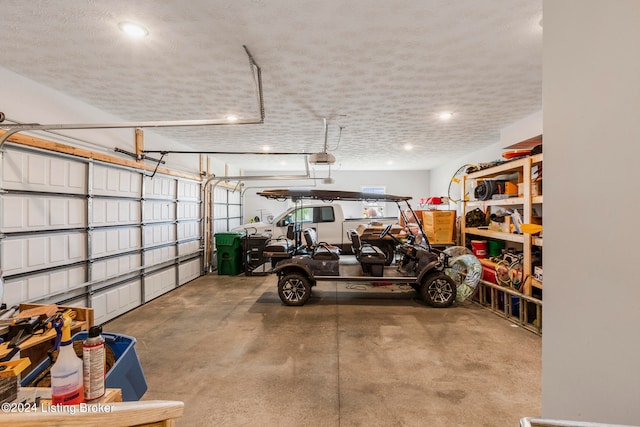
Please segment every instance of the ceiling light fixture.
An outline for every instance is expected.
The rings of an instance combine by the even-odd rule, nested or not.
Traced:
[[[439,114],[440,121],[441,120],[446,121],[452,118],[453,114],[452,112],[443,112]]]
[[[122,31],[131,38],[140,39],[148,36],[149,32],[145,27],[139,24],[129,21],[119,22],[118,26],[120,29]]]
[[[265,144],[262,148],[262,150],[266,152],[266,151],[270,151],[271,149],[271,147],[266,145]]]
[[[227,121],[231,122],[235,122],[238,121],[238,117],[234,115],[229,115],[226,117]]]
[[[409,151],[413,149],[413,145],[409,144],[406,144],[403,146],[404,150]]]

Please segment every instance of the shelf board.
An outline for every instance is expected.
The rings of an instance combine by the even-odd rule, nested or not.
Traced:
[[[532,237],[532,244],[535,246],[543,247],[543,238],[541,237]]]
[[[524,205],[524,198],[520,197],[514,197],[510,198],[496,200],[493,199],[484,201],[470,201],[466,202],[467,206],[473,207],[484,206],[507,205]]]
[[[519,243],[524,243],[524,236],[522,235],[510,233],[500,232],[475,228],[465,228],[465,234],[471,234],[500,240],[504,240]]]
[[[488,178],[492,176],[500,175],[506,172],[515,171],[522,169],[524,167],[525,161],[528,161],[528,157],[523,159],[519,159],[506,162],[496,166],[484,169],[471,173],[467,175],[467,179]]]
[[[543,197],[541,194],[540,196],[536,196],[532,197],[531,202],[533,204],[543,204]]]

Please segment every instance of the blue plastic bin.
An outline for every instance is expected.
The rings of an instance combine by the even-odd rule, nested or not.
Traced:
[[[106,345],[110,347],[114,354],[115,358],[115,362],[106,375],[106,388],[117,388],[121,389],[123,401],[138,401],[144,394],[147,390],[147,383],[135,349],[136,338],[124,335],[103,332],[102,335],[104,337]],[[21,380],[21,386],[25,386],[30,383],[33,379],[50,365],[50,359],[47,358]],[[74,341],[79,340],[85,340],[87,337],[87,332],[83,331],[75,334],[72,338]]]

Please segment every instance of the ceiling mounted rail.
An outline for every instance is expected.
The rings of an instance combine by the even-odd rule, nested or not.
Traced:
[[[174,127],[205,126],[238,125],[249,124],[263,124],[265,115],[264,110],[261,70],[248,49],[245,44],[243,47],[249,59],[251,70],[257,85],[257,92],[259,112],[260,118],[246,119],[239,118],[238,120],[231,122],[225,119],[180,120],[141,121],[135,122],[100,123],[78,124],[47,124],[29,123],[0,125],[6,132],[0,138],[0,149],[11,135],[25,131],[73,130],[92,129],[147,128]]]

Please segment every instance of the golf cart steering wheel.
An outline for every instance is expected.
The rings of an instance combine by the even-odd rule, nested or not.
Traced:
[[[380,233],[379,238],[382,239],[387,236],[390,232],[391,228],[392,228],[393,224],[389,224],[383,229],[384,230]]]
[[[396,237],[390,233],[391,230],[393,226],[393,224],[388,224],[382,232],[380,233],[379,238],[379,239],[383,239],[384,238],[388,235],[391,239],[398,243],[401,243],[401,241]]]

